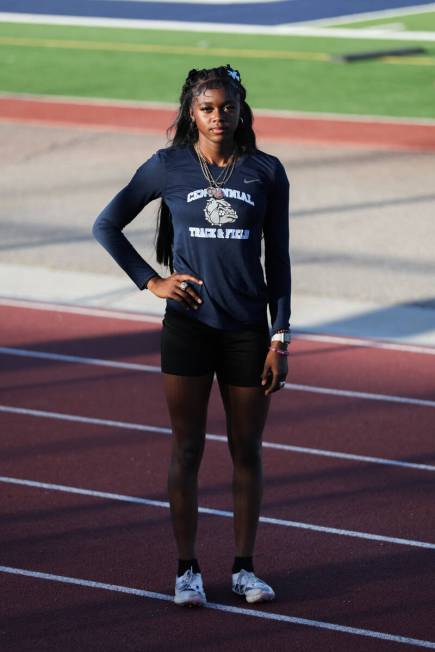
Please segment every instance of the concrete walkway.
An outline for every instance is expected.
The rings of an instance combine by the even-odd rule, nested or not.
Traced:
[[[85,272],[50,270],[42,267],[8,264],[0,264],[0,282],[1,292],[0,301],[17,300],[44,302],[85,307],[127,311],[158,318],[159,323],[164,313],[166,302],[147,291],[139,291],[128,278]],[[435,347],[435,311],[416,307],[406,307],[400,305],[382,306],[368,302],[295,295],[292,304],[293,315],[292,328],[297,331],[390,341]]]
[[[291,185],[291,248],[293,279],[292,326],[296,330],[380,339],[435,346],[435,237],[433,171],[435,167],[435,152],[406,152],[268,142],[259,142],[260,148],[278,156],[286,167]],[[166,145],[163,136],[123,133],[111,128],[94,130],[89,128],[3,123],[0,127],[3,153],[0,180],[0,298],[43,301],[126,310],[162,316],[165,302],[137,288],[91,235],[91,228],[97,214],[155,150]],[[164,275],[168,274],[155,261],[153,242],[155,233],[157,201],[151,204],[124,231],[143,257]]]

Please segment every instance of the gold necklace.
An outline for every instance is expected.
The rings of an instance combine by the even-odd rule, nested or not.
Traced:
[[[224,197],[224,193],[221,186],[223,186],[229,179],[234,169],[237,158],[234,153],[231,155],[231,159],[223,169],[217,179],[214,179],[208,166],[208,162],[200,150],[198,144],[195,142],[194,147],[197,154],[201,169],[204,176],[210,185],[207,189],[207,193],[210,197],[214,197],[216,199],[220,199]]]

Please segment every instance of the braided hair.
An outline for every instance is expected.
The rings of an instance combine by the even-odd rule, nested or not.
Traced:
[[[240,72],[228,65],[219,67],[199,70],[195,69],[190,70],[182,88],[178,113],[175,120],[167,130],[168,146],[175,148],[194,144],[198,138],[198,130],[195,123],[191,120],[190,109],[194,98],[208,89],[223,88],[230,88],[240,99],[240,120],[234,135],[236,154],[251,153],[256,150],[256,138],[252,127],[253,119],[252,111],[246,101],[246,91],[241,82]],[[172,220],[169,208],[162,198],[158,213],[155,243],[157,261],[169,268],[171,273],[174,273],[172,248],[173,242],[173,229]],[[175,132],[172,138],[171,132]]]

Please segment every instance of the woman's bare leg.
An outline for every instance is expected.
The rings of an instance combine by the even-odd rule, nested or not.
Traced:
[[[168,489],[172,524],[180,559],[194,559],[197,527],[198,501],[197,496],[197,476],[204,448],[208,401],[213,379],[213,372],[203,376],[182,376],[164,373],[164,388],[173,431],[171,459],[168,476]]]
[[[219,381],[220,389],[226,413],[228,442],[233,464],[234,536],[235,534],[236,557],[248,557],[253,556],[257,528],[260,511],[263,489],[263,477],[261,447],[262,435],[270,404],[270,396],[264,396],[264,389],[255,387],[240,387],[225,384]]]

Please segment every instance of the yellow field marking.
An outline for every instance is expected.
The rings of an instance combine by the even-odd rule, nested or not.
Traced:
[[[53,39],[42,39],[7,37],[0,37],[0,45],[12,45],[26,47],[40,47],[73,49],[149,53],[186,55],[187,54],[197,55],[238,57],[245,58],[260,58],[321,61],[331,61],[332,57],[326,53],[308,52],[292,52],[282,51],[224,48],[191,47],[181,46],[168,46],[127,43],[84,41]]]
[[[386,63],[400,64],[407,65],[435,65],[435,57],[412,56],[406,57],[408,56],[401,57],[387,56],[380,59]]]
[[[331,62],[336,61],[335,57],[326,53],[295,51],[218,48],[179,46],[167,46],[152,44],[128,43],[68,40],[64,39],[45,39],[12,37],[0,36],[0,45],[9,45],[23,47],[31,47],[54,48],[107,51],[188,55],[199,55],[229,57],[251,58]],[[412,56],[404,57],[385,56],[378,59],[380,62],[407,65],[435,65],[435,57]]]

